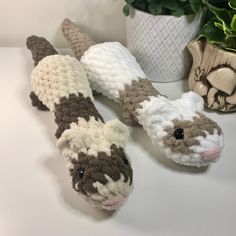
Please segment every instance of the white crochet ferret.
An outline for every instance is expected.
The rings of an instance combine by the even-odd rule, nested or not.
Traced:
[[[164,150],[168,158],[180,164],[194,166],[205,166],[217,160],[223,147],[223,134],[221,128],[212,120],[201,113],[204,107],[203,100],[200,96],[193,92],[184,93],[180,99],[172,101],[161,95],[154,89],[134,57],[130,53],[127,48],[116,42],[109,42],[98,44],[91,43],[89,47],[78,50],[80,40],[89,37],[84,35],[74,23],[67,19],[62,24],[63,32],[77,58],[81,57],[81,61],[85,69],[92,88],[93,89],[124,105],[136,121],[143,126],[155,146],[161,146]],[[145,86],[142,84],[147,84],[148,88],[145,91]]]

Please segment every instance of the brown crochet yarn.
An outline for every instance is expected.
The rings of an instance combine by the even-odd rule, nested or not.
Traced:
[[[42,111],[49,110],[47,106],[42,103],[38,98],[34,92],[31,92],[29,96],[30,97],[32,106],[38,108],[40,110],[44,110]]]
[[[65,19],[62,23],[62,31],[65,38],[66,38],[70,45],[77,59],[80,60],[81,56],[87,51],[89,47],[95,44],[91,39],[90,37],[83,33],[81,33],[78,27],[75,23],[68,19]]]
[[[78,96],[74,95],[75,94],[70,94],[69,98],[64,97],[60,98],[60,102],[59,104],[55,104],[55,122],[57,123],[58,127],[58,128],[55,135],[58,139],[65,130],[70,128],[70,124],[73,122],[77,123],[79,117],[81,117],[88,121],[89,121],[91,115],[92,116],[97,120],[102,120],[100,121],[104,122],[102,117],[98,112],[93,103],[89,97],[85,98],[82,94],[79,93]]]
[[[212,135],[213,134],[215,129],[218,130],[218,135],[222,132],[221,128],[218,126],[216,122],[214,122],[201,113],[197,113],[199,117],[195,117],[194,116],[193,121],[183,120],[173,120],[172,122],[174,123],[174,127],[169,127],[163,130],[167,132],[167,134],[164,139],[164,143],[174,152],[188,155],[193,152],[190,148],[186,148],[186,146],[188,147],[196,145],[199,145],[199,141],[195,138],[200,136],[205,137],[206,135],[205,131]],[[179,140],[174,137],[174,131],[179,128],[184,130],[184,139],[179,139]]]
[[[34,35],[27,38],[26,43],[27,48],[32,52],[32,56],[35,63],[34,62],[35,67],[39,62],[41,60],[45,57],[51,55],[58,54],[56,50],[54,48],[45,38],[36,36],[35,37]]]
[[[51,44],[44,38],[36,36],[31,36],[27,38],[26,43],[27,48],[31,51],[34,62],[34,64],[36,67],[40,60],[47,56],[57,54],[57,52]],[[31,100],[31,103],[33,107],[37,107],[40,110],[48,110],[47,106],[46,106],[38,99],[37,95],[33,92],[31,92],[29,96]]]
[[[104,175],[107,175],[115,181],[119,181],[121,173],[124,177],[126,183],[130,178],[130,185],[132,184],[133,174],[132,168],[131,168],[123,149],[120,146],[119,149],[116,145],[112,144],[111,147],[111,156],[109,156],[105,153],[99,152],[97,157],[87,155],[82,152],[78,153],[78,160],[72,160],[73,167],[69,170],[72,177],[72,183],[73,187],[76,191],[80,191],[85,194],[87,192],[92,193],[96,193],[97,191],[93,186],[94,182],[99,182],[105,185],[108,182]],[[80,170],[84,170],[84,176],[81,178],[79,175]],[[76,183],[78,187],[76,189]]]
[[[55,136],[59,139],[57,143],[60,151],[67,161],[72,179],[72,185],[75,190],[82,193],[90,201],[97,207],[109,210],[115,210],[122,204],[132,188],[133,174],[130,164],[124,152],[123,147],[124,143],[127,139],[128,131],[116,120],[104,124],[103,119],[95,107],[86,76],[82,66],[80,70],[76,71],[78,64],[68,56],[56,56],[45,58],[45,62],[39,63],[32,76],[32,84],[35,91],[43,99],[55,116],[55,121],[58,126]],[[27,45],[31,51],[36,64],[44,57],[51,53],[56,55],[56,51],[51,50],[48,41],[35,36],[33,36],[27,40]],[[37,96],[32,92],[30,96],[32,100],[33,105],[38,106],[44,105],[39,100]],[[44,46],[39,50],[40,46],[36,46],[33,41],[39,44],[43,42]],[[58,67],[57,76],[53,77],[55,74],[53,68]],[[46,83],[40,83],[47,77]],[[34,86],[34,82],[40,86]],[[124,137],[121,136],[124,131]],[[45,51],[41,50],[46,47]]]
[[[125,89],[126,90],[118,92],[120,93],[120,102],[122,106],[123,110],[123,116],[125,120],[125,122],[129,125],[138,125],[137,114],[136,109],[141,107],[140,103],[141,103],[146,100],[149,100],[149,96],[156,96],[159,94],[157,90],[152,86],[151,82],[146,79],[140,79],[137,81],[132,81],[132,85],[131,86],[127,85],[126,84]]]

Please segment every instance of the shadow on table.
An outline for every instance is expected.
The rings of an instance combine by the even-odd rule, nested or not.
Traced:
[[[108,219],[116,213],[114,212],[110,212],[103,210],[96,209],[96,208],[91,206],[83,197],[72,188],[70,177],[68,171],[66,167],[66,164],[62,157],[58,154],[57,158],[56,156],[48,158],[43,162],[43,166],[52,174],[60,188],[60,192],[61,192],[60,196],[63,201],[66,205],[66,208],[68,208],[73,211],[73,213],[77,215],[82,214],[88,216],[97,221],[100,221]]]
[[[129,197],[128,201],[121,209],[116,212],[110,212],[102,210],[97,209],[93,207],[81,196],[72,189],[70,182],[70,178],[66,167],[65,166],[65,162],[62,157],[58,156],[56,154],[48,158],[42,163],[43,166],[50,175],[52,175],[53,182],[57,183],[53,185],[59,185],[59,193],[57,193],[58,198],[61,205],[69,212],[79,217],[85,217],[95,222],[102,222],[107,221],[111,219],[114,224],[121,225],[127,227],[134,227],[139,230],[143,232],[143,235],[151,233],[156,232],[156,229],[162,227],[163,220],[162,218],[163,214],[157,214],[159,208],[159,204],[154,204],[153,206],[149,204],[146,205],[144,199],[148,199],[154,203],[155,203],[155,195],[150,195],[149,191],[142,191],[138,194],[132,193]],[[148,185],[147,188],[140,188],[144,189],[150,189]],[[161,195],[159,192],[158,194],[159,198]],[[144,201],[140,201],[142,198]],[[149,217],[154,216],[156,217]]]
[[[113,113],[113,117],[110,117],[105,114],[101,114],[103,117],[105,121],[116,118],[114,115],[117,116],[117,120],[118,119],[124,123],[122,112],[122,108],[121,108],[120,104],[119,104],[104,96],[100,93],[93,93],[94,95],[96,106],[98,110],[98,111],[102,111],[102,107],[104,107],[105,106],[107,110],[108,111],[112,113]]]

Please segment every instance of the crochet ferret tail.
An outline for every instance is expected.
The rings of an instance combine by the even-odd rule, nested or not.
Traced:
[[[27,38],[26,43],[27,48],[31,51],[35,66],[45,57],[51,55],[58,54],[57,52],[51,44],[44,38],[33,35]],[[38,99],[37,95],[33,92],[31,92],[29,96],[33,107],[37,107],[40,110],[48,110],[47,106],[46,106]]]
[[[50,43],[50,42],[45,39],[45,38],[33,35],[29,37],[28,37],[26,41],[26,44],[27,48],[31,51],[34,62],[35,62],[34,64],[36,67],[38,63],[45,57],[51,55],[58,54],[56,50],[54,48]]]
[[[68,42],[77,59],[80,60],[81,56],[90,48],[90,46],[94,45],[95,43],[88,35],[80,31],[79,27],[72,21],[70,19],[66,18],[67,19],[64,19],[61,25],[61,27],[63,34],[65,38]]]

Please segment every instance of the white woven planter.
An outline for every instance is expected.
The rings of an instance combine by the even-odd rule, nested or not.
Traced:
[[[156,16],[140,11],[136,9],[132,9],[130,15],[127,20],[127,44],[128,48],[135,57],[150,80],[156,82],[169,82],[181,79],[186,78],[189,73],[192,60],[186,48],[187,44],[196,36],[200,28],[204,14],[200,13],[196,15],[191,15],[178,17],[162,15]]]

